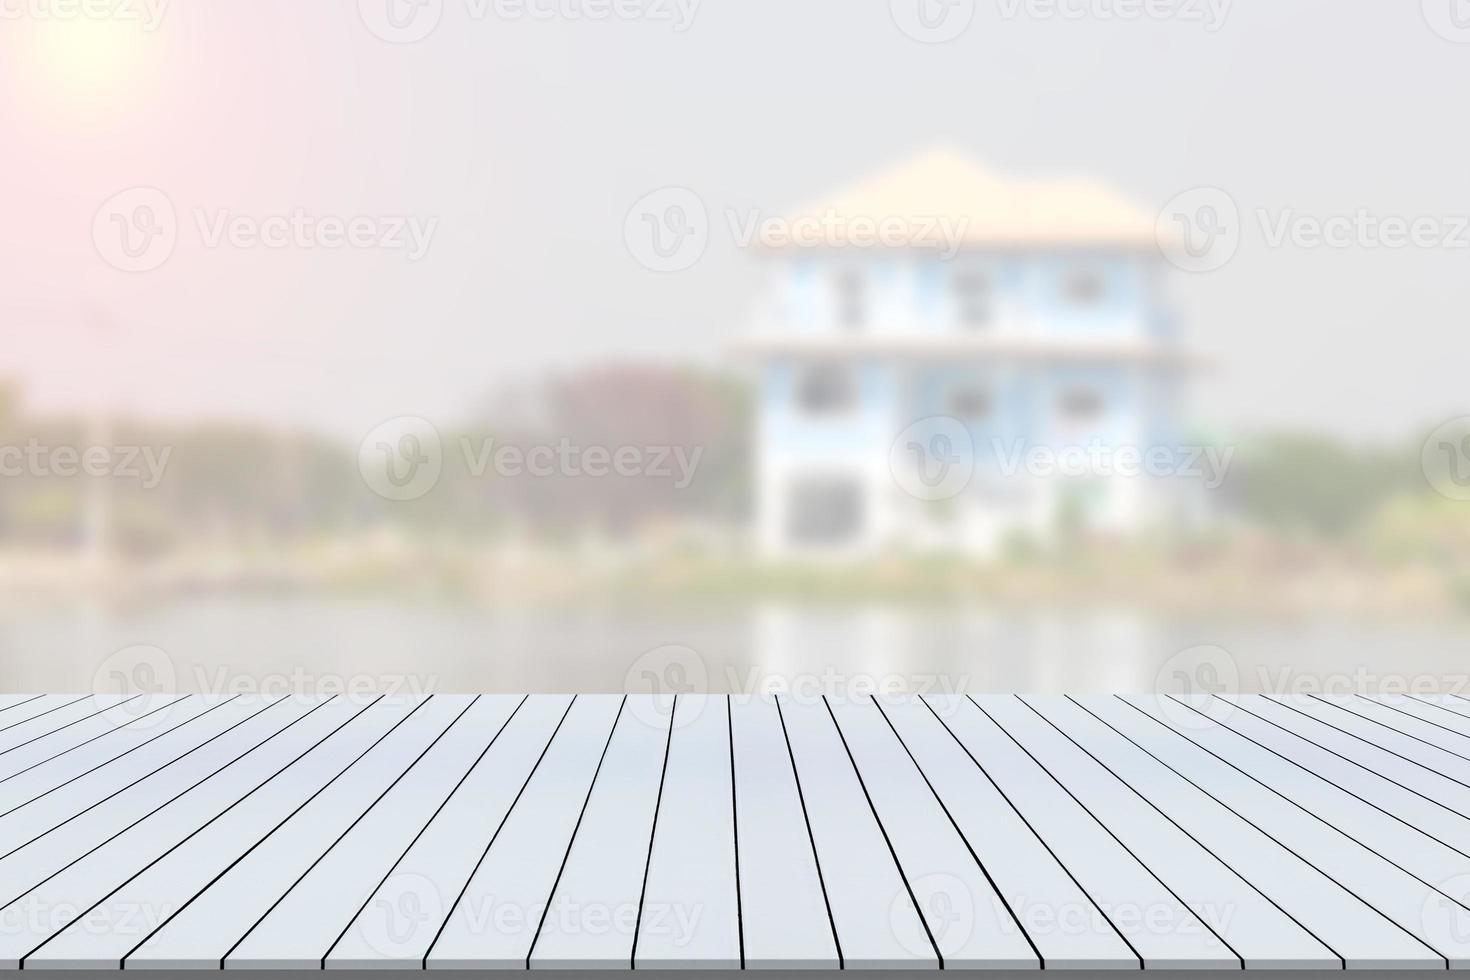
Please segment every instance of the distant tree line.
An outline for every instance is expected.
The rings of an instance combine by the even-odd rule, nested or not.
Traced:
[[[21,410],[15,389],[0,387],[0,447],[88,447],[102,432],[112,447],[140,446],[168,452],[164,477],[154,488],[126,476],[108,478],[102,503],[112,544],[127,551],[152,551],[219,536],[274,541],[349,533],[387,524],[487,537],[514,531],[550,538],[590,530],[612,535],[634,532],[654,522],[690,519],[738,526],[751,512],[753,405],[748,384],[725,373],[628,365],[567,374],[534,387],[514,405],[503,400],[463,423],[439,422],[444,468],[438,484],[421,499],[395,503],[372,493],[358,472],[358,446],[347,440],[240,423],[159,424],[113,419],[101,431],[97,420],[74,416],[35,416]],[[1391,501],[1445,502],[1429,491],[1420,468],[1418,440],[1399,445],[1355,446],[1318,434],[1269,434],[1240,443],[1229,475],[1212,500],[1217,512],[1270,531],[1333,538],[1365,526]],[[0,544],[68,546],[84,540],[99,505],[95,481],[33,472],[11,465],[0,478]],[[699,461],[687,487],[665,476],[502,475],[491,466],[478,476],[470,471],[465,454],[509,446],[524,452],[565,441],[576,447],[680,447]]]
[[[689,517],[738,522],[748,509],[750,407],[745,385],[724,375],[683,369],[620,367],[582,372],[551,380],[535,389],[536,411],[463,420],[434,420],[441,434],[443,469],[439,483],[419,500],[389,502],[371,491],[358,471],[358,446],[347,440],[244,423],[165,424],[124,419],[99,420],[78,416],[39,416],[22,411],[14,388],[0,388],[0,449],[11,463],[0,477],[0,542],[13,545],[66,546],[82,543],[102,507],[112,545],[131,552],[146,552],[221,536],[267,541],[347,533],[389,524],[457,533],[493,534],[512,527],[549,536],[588,528],[615,535],[660,519]],[[492,447],[555,447],[564,442],[577,447],[679,447],[699,460],[686,487],[660,475],[505,475],[492,466],[476,476],[465,456]],[[138,446],[167,457],[156,486],[124,469],[124,456]],[[105,479],[78,475],[70,460],[99,442],[112,450]],[[46,451],[39,469],[22,455],[38,446]]]

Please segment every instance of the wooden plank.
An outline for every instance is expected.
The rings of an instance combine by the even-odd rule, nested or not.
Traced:
[[[966,697],[939,694],[923,699],[934,704],[933,716],[963,748],[974,767],[984,773],[1074,879],[1077,884],[1142,957],[1145,969],[1239,968],[1243,963],[1198,916],[999,726]],[[996,868],[997,879],[1003,880],[1001,868]],[[1069,917],[1057,917],[1059,924]],[[1017,845],[1026,854],[1025,844]]]
[[[92,697],[82,697],[25,721],[9,725],[0,731],[0,764],[7,762],[6,756],[28,746],[32,746],[87,720],[106,713],[124,703],[134,701],[142,696],[97,695]]]
[[[827,702],[878,819],[894,851],[908,889],[925,918],[944,968],[963,969],[986,968],[1030,969],[1041,966],[1032,944],[1011,908],[996,893],[983,866],[977,862],[871,697]]]
[[[565,695],[530,695],[446,805],[404,853],[327,952],[324,966],[328,969],[416,969],[422,967],[433,942],[478,861],[488,848],[570,707],[573,698]]]
[[[779,713],[774,698],[746,695],[730,698],[731,726],[734,752],[736,837],[742,914],[741,919],[746,965],[750,969],[838,969],[839,961],[826,898]]]
[[[90,699],[85,695],[60,695],[50,694],[18,706],[14,710],[0,716],[0,751],[14,747],[37,735],[46,733],[65,723],[56,718],[66,719],[68,710],[75,711],[78,704],[84,709]]]
[[[1063,697],[1030,697],[1028,703],[1179,824],[1342,956],[1348,968],[1384,969],[1444,966],[1443,957],[1350,893],[1337,882],[1184,779],[1073,702]]]
[[[622,695],[579,695],[532,777],[456,902],[428,955],[426,966],[432,969],[513,969],[526,967],[535,937],[589,795],[624,702]],[[565,914],[584,919],[581,927],[598,928],[605,919],[603,909],[574,909]]]
[[[1434,702],[1404,695],[1362,695],[1363,699],[1370,701],[1412,717],[1457,736],[1455,743],[1462,746],[1466,743],[1459,740],[1470,738],[1470,719],[1458,712]]]
[[[236,720],[270,705],[274,701],[255,699],[235,699],[213,703],[203,698],[190,697],[161,709],[169,713],[171,724],[138,728],[128,725],[108,733],[70,752],[22,770],[0,782],[5,795],[0,806],[0,827],[10,814],[66,787],[90,777],[124,786],[147,775],[146,760],[163,758],[164,762],[187,750],[176,748],[181,741],[187,742],[198,728],[212,726],[234,711],[241,711]],[[120,758],[128,760],[101,777],[92,776]],[[211,735],[227,726],[209,729]],[[172,751],[174,755],[166,756],[160,749]],[[225,704],[235,704],[233,709],[225,710]]]
[[[1060,863],[927,706],[914,697],[876,698],[876,707],[913,758],[950,819],[956,823],[965,844],[990,875],[995,887],[1041,954],[1043,967],[1063,969],[1138,969],[1141,959],[1111,922]]]
[[[333,698],[319,703],[281,730],[269,735],[171,798],[159,800],[156,808],[79,857],[74,850],[59,851],[54,837],[43,838],[41,846],[23,850],[13,857],[40,852],[55,869],[0,911],[0,916],[11,915],[18,926],[0,935],[0,968],[17,969],[24,958],[125,881],[145,868],[250,793],[364,709],[346,698]],[[145,920],[160,909],[130,910],[131,921]]]
[[[207,888],[234,913],[258,917],[314,858],[320,855],[353,818],[361,813],[452,719],[457,709],[452,697],[382,698],[172,850],[91,909],[87,917],[119,922],[132,909],[157,909],[160,925],[193,901]],[[27,957],[27,967],[84,968],[118,964],[148,936],[124,929],[99,932],[78,920]]]
[[[831,716],[823,702],[777,698],[794,760],[796,773],[811,823],[811,833],[826,885],[840,955],[846,969],[937,969],[938,956],[875,818]]]
[[[271,889],[261,889],[254,875],[237,868],[165,924],[125,960],[127,968],[210,969],[223,965],[227,968],[318,969],[328,949],[387,874],[392,865],[484,753],[523,697],[510,695],[480,695],[409,770],[320,859],[306,867],[280,867],[301,875],[270,909],[260,909],[241,892],[261,898]],[[438,695],[449,706],[460,700],[452,696]]]
[[[1304,711],[1296,704],[1289,705],[1274,699],[1258,695],[1228,697],[1239,712],[1256,717],[1386,779],[1465,817],[1470,817],[1470,786],[1458,783],[1424,766],[1332,725]],[[1323,711],[1336,710],[1319,705]]]
[[[530,965],[533,969],[630,969],[639,908],[669,734],[672,704],[655,695],[631,695],[617,723],[610,746],[550,905],[531,950]],[[607,910],[606,925],[590,922],[587,910]]]
[[[0,694],[0,719],[4,719],[4,714],[10,709],[38,699],[45,695],[39,694],[10,693],[8,694]]]
[[[215,768],[224,765],[310,708],[309,703],[250,702],[242,699],[201,717],[201,724],[178,728],[177,735],[146,746],[128,759],[133,765],[101,765],[0,815],[0,874],[10,880],[30,880],[17,863],[35,862],[32,874],[44,869],[35,846],[46,840],[46,851],[58,854],[79,853],[151,811],[175,792],[181,792]]]
[[[123,723],[112,710],[101,709],[60,729],[0,754],[0,794],[9,790],[2,784],[16,775],[56,759],[104,737],[118,728]],[[185,696],[179,695],[141,695],[130,702],[132,708],[140,714],[164,708]]]
[[[1462,762],[1470,763],[1470,736],[1462,735],[1447,727],[1426,721],[1413,715],[1381,703],[1359,696],[1323,696],[1318,699],[1376,723],[1371,730],[1375,739],[1389,737],[1388,733],[1397,732],[1423,744],[1430,745]]]
[[[1382,725],[1338,705],[1312,696],[1273,696],[1269,699],[1332,727],[1382,751],[1387,752],[1424,770],[1470,787],[1470,762],[1429,743]]]
[[[739,969],[742,960],[735,861],[730,726],[726,696],[680,695],[674,705],[673,727],[659,802],[633,954],[635,968],[700,969]]]
[[[101,708],[92,698],[0,702],[37,713],[13,722],[10,751],[0,750],[0,969],[613,968],[1152,968],[1470,968],[1470,815],[1470,761],[1453,750],[1470,715],[1431,699],[1121,698],[863,698],[841,701],[682,695],[672,701],[650,696],[432,697],[420,700],[145,698]],[[128,704],[162,713],[133,727]]]
[[[1179,724],[1179,705],[1161,706],[1157,697],[1099,698],[1083,700],[1083,705],[1221,803],[1268,834],[1391,921],[1448,960],[1452,968],[1470,966],[1470,912],[1432,886],[1452,875],[1470,873],[1470,859],[1360,801],[1327,781],[1276,756],[1223,726]],[[1447,912],[1427,917],[1426,909],[1444,901]]]
[[[1309,773],[1355,796],[1385,815],[1403,821],[1405,826],[1454,848],[1462,855],[1470,854],[1470,821],[1431,796],[1425,795],[1392,779],[1389,775],[1319,745],[1287,728],[1281,727],[1252,712],[1239,700],[1205,696],[1181,700],[1223,725],[1258,744],[1289,763],[1298,774]],[[1455,785],[1437,776],[1436,792]],[[1290,714],[1285,709],[1272,705],[1281,713]]]
[[[1470,699],[1463,694],[1442,693],[1434,695],[1415,695],[1416,698],[1424,702],[1446,710],[1466,719],[1470,719]]]
[[[1341,959],[1219,857],[1204,848],[1182,828],[1039,715],[1027,703],[1014,696],[976,696],[972,701],[1020,744],[1175,893],[1179,895],[1242,958],[1247,969],[1332,969],[1341,965]]]

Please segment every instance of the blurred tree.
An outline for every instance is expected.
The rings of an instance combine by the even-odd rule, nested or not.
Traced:
[[[1242,445],[1223,488],[1240,516],[1276,531],[1337,535],[1359,526],[1395,494],[1426,492],[1419,465],[1417,444],[1412,447],[1353,447],[1324,436],[1304,434],[1282,434],[1261,437]]]
[[[537,411],[507,411],[504,419],[485,418],[464,442],[484,454],[485,474],[464,487],[461,460],[446,461],[447,497],[455,501],[460,519],[528,525],[555,539],[590,528],[617,535],[664,519],[693,518],[727,522],[741,518],[748,509],[750,398],[746,385],[726,375],[679,368],[617,365],[556,378],[543,387]],[[555,452],[553,475],[496,475],[493,453],[504,446],[526,451],[545,446]],[[621,474],[612,467],[619,451],[636,452],[637,467],[658,471]],[[687,485],[681,485],[681,459],[694,470]],[[589,450],[595,452],[598,475],[587,474]],[[463,508],[472,501],[478,504],[478,515],[465,514]],[[446,452],[459,456],[457,445]]]

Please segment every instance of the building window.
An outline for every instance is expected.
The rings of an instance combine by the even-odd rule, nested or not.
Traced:
[[[838,414],[851,410],[858,402],[857,384],[851,369],[841,364],[824,363],[808,366],[802,373],[798,382],[797,401],[802,411],[809,415],[825,415]]]
[[[959,325],[971,329],[977,329],[989,326],[992,319],[991,286],[989,278],[983,271],[973,269],[957,271],[952,281],[952,288]]]
[[[853,543],[861,532],[863,520],[863,499],[861,487],[854,478],[824,476],[800,478],[793,481],[788,490],[785,532],[789,543],[798,546],[836,546]]]
[[[1100,392],[1090,387],[1078,386],[1064,390],[1059,397],[1059,414],[1064,421],[1071,423],[1080,423],[1092,421],[1102,416],[1105,409],[1105,402]]]
[[[838,274],[836,283],[837,301],[837,318],[840,325],[849,330],[858,330],[867,323],[867,284],[862,273],[856,269],[845,269]]]
[[[1102,274],[1098,269],[1076,269],[1067,276],[1064,285],[1064,297],[1069,305],[1084,308],[1094,308],[1101,304],[1106,292],[1106,284]]]
[[[991,415],[993,408],[992,398],[988,389],[979,385],[961,385],[954,388],[949,394],[947,401],[947,413],[956,418],[967,421],[983,421]]]

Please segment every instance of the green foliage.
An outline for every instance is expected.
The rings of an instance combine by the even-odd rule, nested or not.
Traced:
[[[1291,533],[1308,532],[1326,536],[1339,535],[1359,527],[1395,494],[1422,494],[1428,490],[1420,470],[1417,445],[1386,448],[1354,447],[1324,436],[1297,434],[1264,436],[1241,446],[1224,489],[1242,518],[1275,531]]]

